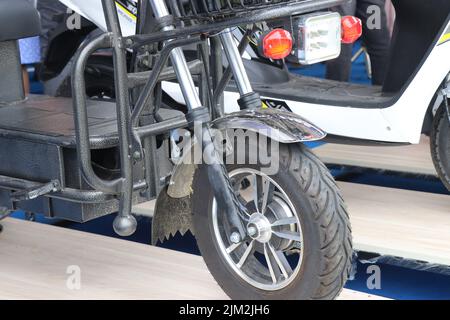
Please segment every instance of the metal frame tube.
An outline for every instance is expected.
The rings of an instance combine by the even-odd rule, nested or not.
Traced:
[[[99,178],[95,173],[92,167],[90,141],[88,124],[87,105],[85,95],[85,83],[84,74],[88,59],[91,54],[97,50],[103,48],[110,48],[112,44],[111,32],[100,35],[89,42],[84,44],[80,50],[74,64],[72,74],[72,83],[74,116],[78,155],[81,171],[87,183],[93,188],[108,193],[119,193],[121,181],[120,179],[109,181]]]
[[[218,100],[223,100],[223,93],[230,80],[231,80],[232,72],[231,66],[228,67],[218,81],[214,91],[213,98],[213,106],[217,106],[221,110],[220,106],[222,102]],[[238,47],[239,54],[242,55],[249,43],[248,37],[251,34],[252,30],[248,29],[245,33]],[[220,60],[220,69],[222,69],[222,63]],[[221,117],[223,114],[223,110],[222,110]],[[219,64],[219,61],[215,62]],[[215,67],[218,68],[218,66]]]
[[[227,28],[220,34],[220,38],[228,61],[232,71],[239,91],[241,96],[249,94],[253,92],[251,84],[243,63],[242,57],[235,42],[231,29]]]
[[[181,90],[187,106],[189,111],[203,106],[196,88],[185,57],[182,48],[178,47],[172,50],[170,56],[178,80],[180,84]],[[170,14],[166,5],[165,0],[150,0],[150,3],[153,10],[156,18],[162,18],[170,15]],[[168,26],[162,29],[166,31],[174,30],[174,26]]]
[[[142,138],[150,136],[155,135],[161,134],[174,129],[178,129],[187,127],[188,123],[185,117],[179,117],[177,118],[172,118],[172,119],[141,127],[135,129],[138,136]]]
[[[214,119],[221,117],[224,113],[224,103],[223,90],[218,92],[219,85],[224,73],[223,74],[223,69],[222,48],[220,40],[218,37],[213,37],[210,39],[211,55],[211,71],[212,75],[213,87],[212,106],[214,113]]]
[[[59,199],[77,203],[103,203],[108,201],[117,200],[114,195],[95,190],[85,190],[69,188],[63,188],[62,190],[44,195],[45,197]],[[24,190],[41,186],[43,183],[19,178],[16,178],[0,175],[0,189],[13,190]],[[141,182],[134,184],[133,189],[136,190],[141,190],[146,188],[147,186],[145,182]]]
[[[117,121],[118,128],[121,166],[121,172],[122,176],[120,179],[121,183],[119,209],[119,217],[129,217],[131,214],[132,206],[133,184],[133,168],[131,156],[131,137],[130,133],[131,123],[131,112],[130,97],[128,88],[126,81],[128,77],[126,55],[126,49],[121,45],[122,37],[122,33],[119,20],[115,1],[111,0],[102,0],[103,9],[105,16],[108,31],[112,32],[113,42],[113,52],[115,79]]]
[[[159,80],[159,77],[166,64],[167,60],[169,56],[174,50],[179,49],[180,46],[195,43],[201,41],[199,37],[189,39],[175,40],[167,43],[160,53],[160,57],[155,64],[150,74],[150,76],[140,96],[132,113],[131,117],[132,125],[135,127],[137,127],[139,123],[139,118],[146,106],[149,102],[152,96],[152,92],[156,85]],[[188,73],[190,76],[190,70],[188,64],[186,64],[187,71],[182,71]],[[174,69],[176,74],[178,75],[177,70],[174,64]]]
[[[128,85],[130,89],[140,86],[145,85],[149,82],[149,79],[154,70],[144,71],[132,73],[128,75]],[[176,80],[176,76],[175,72],[172,67],[166,67],[160,73],[156,82],[157,83],[164,81]],[[200,60],[189,61],[188,64],[191,74],[196,75],[201,74],[203,68]]]

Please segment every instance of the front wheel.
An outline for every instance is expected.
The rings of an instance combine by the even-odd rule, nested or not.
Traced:
[[[235,164],[227,166],[232,185],[242,204],[246,207],[249,215],[241,218],[247,231],[247,238],[240,240],[238,234],[230,229],[226,216],[218,210],[205,170],[197,170],[193,185],[193,201],[194,225],[198,246],[210,271],[223,290],[233,299],[333,299],[340,293],[347,279],[351,265],[352,245],[350,224],[343,200],[335,183],[328,170],[314,154],[301,144],[280,145],[278,154],[271,154],[272,161],[278,161],[279,169],[275,172],[268,174],[258,160],[252,164]]]
[[[430,141],[431,153],[434,165],[439,176],[441,180],[450,192],[450,121],[447,113],[446,106],[443,104],[438,110],[434,118],[433,124],[431,132]]]

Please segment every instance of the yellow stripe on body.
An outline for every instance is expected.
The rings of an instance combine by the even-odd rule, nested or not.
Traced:
[[[450,41],[450,33],[446,33],[448,34],[443,35],[439,41],[438,45],[442,44],[448,41]]]
[[[116,2],[116,5],[126,13],[129,17],[135,21],[137,20],[136,16],[132,13],[126,8],[121,4],[118,2]]]

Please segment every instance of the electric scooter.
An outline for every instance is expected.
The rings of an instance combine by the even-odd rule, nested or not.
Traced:
[[[288,70],[284,61],[267,59],[259,53],[256,45],[248,47],[244,55],[244,61],[254,89],[262,96],[268,106],[291,111],[315,123],[328,133],[327,139],[335,143],[381,145],[418,144],[422,133],[430,135],[431,144],[430,148],[435,167],[443,183],[450,190],[450,112],[449,104],[450,82],[450,2],[446,0],[393,0],[397,15],[392,41],[388,73],[383,86],[369,86],[337,82],[292,74]],[[232,102],[236,99],[237,85],[230,84],[227,89],[225,100],[229,111],[233,111],[237,106]],[[174,99],[181,101],[179,94],[173,84],[168,83],[164,88]],[[306,65],[318,59],[300,61]],[[236,32],[235,39],[242,37],[242,32]]]
[[[313,124],[290,112],[264,108],[248,77],[239,50],[246,46],[248,37],[244,37],[238,46],[231,33],[236,27],[291,17],[315,17],[322,31],[337,34],[341,21],[340,16],[314,13],[341,4],[343,0],[209,1],[161,0],[124,1],[102,0],[62,0],[64,4],[98,26],[103,32],[82,42],[73,61],[71,77],[71,97],[24,96],[17,40],[40,34],[39,14],[26,0],[0,1],[0,146],[0,221],[16,210],[43,214],[47,217],[82,222],[118,212],[113,224],[114,231],[121,236],[130,236],[136,229],[137,222],[132,213],[132,204],[156,199],[152,236],[156,240],[191,230],[195,235],[202,255],[212,275],[230,297],[242,299],[333,299],[340,293],[348,277],[352,255],[351,229],[344,202],[332,177],[325,166],[301,143],[322,139],[326,133]],[[86,90],[86,69],[89,59],[94,53],[106,49],[112,50],[114,77],[114,99],[89,99]],[[268,56],[281,59],[291,53],[292,37],[288,31],[277,28],[266,38],[265,49]],[[186,108],[182,111],[163,102],[162,84],[178,82]],[[235,97],[239,110],[225,114],[219,103],[232,74],[239,92]],[[197,49],[197,57],[188,61],[181,47],[194,45]],[[183,140],[187,146],[179,149],[176,159],[172,156],[174,139]],[[188,158],[200,150],[200,162]],[[222,50],[229,66],[223,71]],[[340,43],[340,38],[329,37],[330,44]],[[315,28],[318,24],[305,24],[305,28]]]

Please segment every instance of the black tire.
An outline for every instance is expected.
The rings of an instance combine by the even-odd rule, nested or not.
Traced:
[[[229,296],[234,299],[333,299],[339,295],[347,280],[351,268],[352,250],[352,242],[350,222],[343,199],[333,178],[326,167],[309,149],[300,143],[290,145],[281,145],[278,159],[280,167],[277,173],[269,177],[275,181],[285,190],[291,201],[300,214],[300,222],[302,226],[304,249],[304,258],[299,271],[289,285],[277,291],[265,291],[251,285],[236,274],[227,262],[221,252],[216,238],[214,234],[211,210],[213,195],[204,169],[198,170],[194,177],[193,188],[193,198],[194,228],[198,245],[204,259],[210,271],[218,283]],[[235,165],[227,166],[228,172],[240,168],[250,168],[260,170],[261,164],[254,165]]]
[[[433,121],[430,139],[430,145],[433,162],[439,177],[449,191],[450,191],[450,123],[447,115],[447,111],[445,105],[442,105],[438,110]]]

